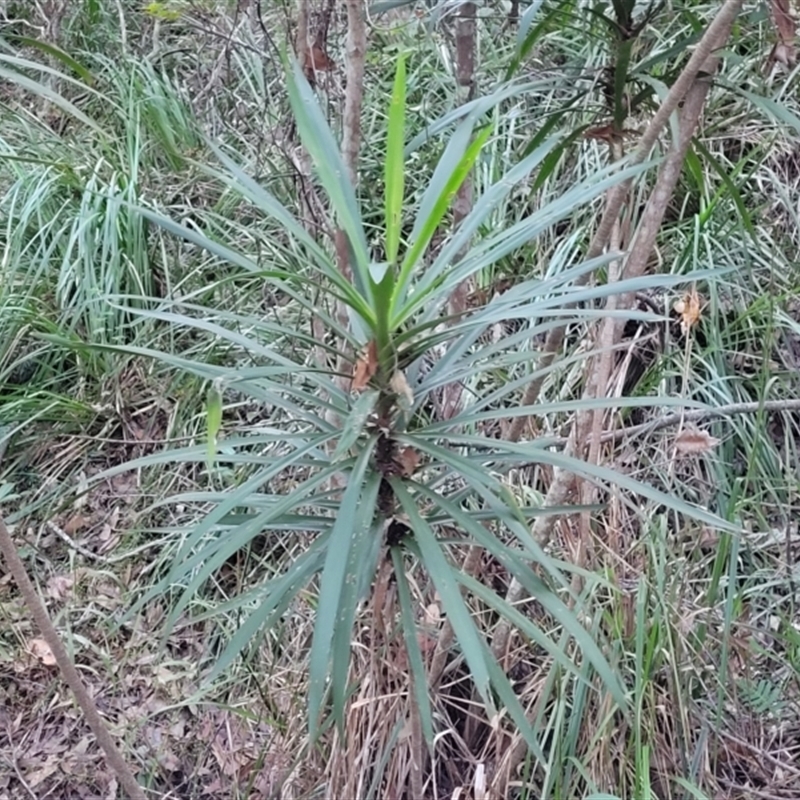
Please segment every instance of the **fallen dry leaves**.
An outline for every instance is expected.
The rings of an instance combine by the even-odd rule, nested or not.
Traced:
[[[38,638],[28,641],[28,651],[40,662],[46,666],[54,666],[57,662],[53,653],[50,647],[44,639]]]

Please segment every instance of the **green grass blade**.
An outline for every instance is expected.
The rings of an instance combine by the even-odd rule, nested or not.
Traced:
[[[392,478],[391,482],[396,495],[408,517],[422,561],[436,588],[442,602],[442,606],[469,665],[475,686],[484,703],[489,714],[493,717],[497,712],[491,689],[491,677],[482,638],[461,594],[453,568],[444,554],[442,546],[432,529],[420,514],[414,501],[403,482]]]
[[[620,708],[627,709],[628,701],[619,680],[598,645],[582,625],[575,614],[529,567],[529,555],[506,547],[494,536],[455,504],[423,489],[431,501],[450,514],[453,521],[496,557],[521,583],[528,591],[574,639]],[[521,614],[488,588],[476,586],[473,578],[459,573],[459,580],[490,605],[549,652],[556,662],[563,661],[563,665],[567,670],[579,674],[578,668],[558,650],[558,646],[529,620],[523,618]],[[497,503],[494,509],[498,519],[513,528],[513,509],[504,509]],[[547,572],[554,574],[557,570],[545,553],[539,550],[535,559],[546,568]]]
[[[427,688],[427,677],[417,635],[417,623],[406,573],[401,548],[392,546],[391,553],[401,613],[402,630],[411,673],[414,699],[420,716],[425,741],[432,747],[434,735],[433,716],[430,698]]]
[[[386,259],[390,265],[394,265],[398,255],[402,222],[405,165],[404,160],[405,112],[406,81],[405,58],[401,55],[397,63],[396,73],[388,119],[388,128],[387,149],[385,161],[385,215]]]
[[[331,651],[336,635],[342,635],[342,621],[347,622],[351,609],[348,600],[348,582],[352,588],[357,579],[354,571],[354,544],[361,541],[365,531],[372,527],[378,485],[373,476],[365,482],[374,443],[374,438],[361,452],[347,476],[347,486],[343,495],[340,509],[332,529],[320,586],[317,614],[309,659],[309,684],[308,695],[310,736],[315,739],[318,734],[323,703],[328,687],[328,678],[331,671],[335,671],[340,680],[346,676],[346,668],[341,664],[342,652],[338,653],[340,660],[331,668]],[[334,700],[334,718],[339,726],[343,726],[343,711],[346,686],[331,685]],[[345,633],[348,639],[351,635],[352,619]],[[349,662],[349,649],[346,655]]]
[[[487,127],[478,134],[462,155],[459,138],[455,136],[442,157],[423,198],[411,238],[411,244],[403,260],[392,300],[391,312],[393,321],[398,313],[398,308],[410,283],[413,272],[458,190],[468,175],[483,146],[492,133],[492,129]],[[473,120],[467,120],[459,132],[465,136],[472,132]],[[451,150],[454,141],[459,143]]]
[[[351,266],[356,287],[365,299],[371,299],[368,270],[370,261],[368,248],[354,189],[351,184],[348,172],[327,122],[318,105],[316,97],[297,63],[293,63],[287,75],[287,86],[289,97],[295,116],[300,136],[314,163],[317,173],[335,211],[337,222],[347,234],[353,260]]]
[[[73,71],[87,86],[91,86],[94,82],[94,77],[91,72],[82,64],[70,55],[59,48],[53,45],[37,39],[25,36],[14,36],[13,38],[16,43],[39,50],[45,54],[60,62]]]
[[[98,123],[57,92],[45,85],[17,72],[0,67],[0,78],[7,80],[11,83],[15,83],[24,89],[49,101],[62,110],[92,129],[102,137],[106,138],[106,132]]]
[[[369,417],[374,408],[380,393],[376,390],[368,390],[361,393],[357,398],[350,412],[343,422],[339,441],[335,450],[331,457],[331,462],[335,463],[352,448],[362,433]]]

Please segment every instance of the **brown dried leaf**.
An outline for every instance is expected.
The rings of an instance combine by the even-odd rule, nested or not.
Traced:
[[[28,651],[43,664],[47,666],[53,666],[57,664],[55,657],[46,641],[40,638],[35,638],[28,642]]]
[[[687,335],[690,329],[699,323],[705,303],[697,292],[694,286],[690,291],[685,294],[683,298],[675,303],[674,309],[681,317],[681,328],[684,335]]]
[[[782,65],[790,69],[794,67],[797,62],[797,48],[792,44],[781,42],[777,42],[773,48],[768,59],[768,67],[771,68],[772,64],[777,63]]]
[[[75,536],[75,534],[87,527],[91,521],[89,518],[80,513],[75,513],[67,520],[63,527],[64,532],[69,536]]]
[[[702,548],[713,549],[719,546],[720,540],[720,533],[707,526],[703,526],[700,532],[697,542],[698,546]]]
[[[694,429],[686,429],[678,434],[674,440],[674,444],[678,452],[684,454],[700,454],[709,452],[715,447],[720,444],[720,440],[712,436],[707,432]]]
[[[336,64],[318,43],[314,43],[311,48],[306,52],[304,68],[306,72],[331,71],[335,68]]]
[[[36,788],[54,774],[60,770],[60,766],[61,758],[56,755],[49,755],[44,762],[40,762],[35,769],[31,770],[26,776],[26,782],[30,788]]]
[[[609,144],[621,139],[621,134],[612,122],[608,124],[592,128],[585,131],[583,135],[584,139],[595,139],[605,141]]]
[[[604,141],[610,145],[617,141],[621,141],[627,137],[639,135],[639,131],[628,129],[618,129],[613,122],[604,125],[591,128],[585,131],[583,135],[584,139],[594,139]]]
[[[377,371],[378,363],[378,359],[377,344],[375,340],[371,340],[366,349],[359,358],[354,368],[351,385],[351,391],[362,391],[368,384]]]
[[[390,387],[394,393],[398,396],[401,406],[404,410],[408,410],[413,406],[414,400],[414,394],[403,372],[397,369],[390,380]]]
[[[69,575],[55,575],[48,580],[47,585],[47,594],[52,598],[56,600],[64,599],[69,593],[74,584],[74,578]]]
[[[411,477],[414,473],[420,461],[420,456],[417,451],[410,447],[403,447],[396,455],[394,460],[400,470],[400,474],[404,477]]]

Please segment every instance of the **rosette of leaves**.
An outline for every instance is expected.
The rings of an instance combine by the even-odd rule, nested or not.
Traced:
[[[383,556],[393,563],[409,667],[424,733],[431,742],[435,728],[405,566],[411,562],[428,573],[480,697],[492,719],[501,707],[535,752],[540,752],[540,738],[470,611],[469,594],[547,651],[564,670],[580,669],[564,652],[564,636],[572,638],[589,664],[620,709],[626,707],[626,693],[595,640],[580,621],[580,602],[569,607],[569,577],[529,537],[529,520],[543,510],[519,504],[502,479],[510,468],[536,461],[573,469],[597,479],[617,482],[669,503],[674,501],[609,470],[565,458],[542,441],[514,444],[484,434],[486,423],[529,411],[514,407],[536,361],[527,343],[549,327],[581,313],[577,304],[605,295],[606,286],[576,288],[573,281],[602,261],[555,269],[549,277],[524,280],[458,319],[442,318],[452,291],[632,173],[612,165],[507,228],[485,231],[487,221],[512,190],[542,164],[556,143],[546,140],[483,192],[457,230],[432,255],[431,240],[442,225],[456,191],[474,165],[493,129],[480,123],[497,103],[511,95],[507,89],[458,109],[432,131],[453,130],[409,221],[403,182],[412,145],[405,145],[406,71],[399,60],[388,117],[381,260],[373,261],[363,214],[334,137],[302,73],[295,66],[287,81],[299,133],[348,249],[351,276],[343,274],[332,255],[283,204],[221,151],[219,178],[282,227],[285,259],[304,268],[265,267],[238,249],[144,209],[148,218],[251,276],[257,275],[317,322],[314,335],[290,321],[242,316],[185,302],[163,310],[138,312],[178,325],[192,325],[248,353],[256,367],[226,367],[164,353],[146,352],[209,381],[208,447],[189,447],[135,461],[138,465],[196,461],[226,468],[247,467],[246,477],[220,489],[172,498],[211,509],[185,537],[169,571],[140,602],[168,592],[173,595],[172,624],[225,562],[261,534],[310,533],[305,550],[286,567],[221,608],[241,610],[242,624],[223,649],[210,676],[219,676],[266,629],[277,624],[299,597],[313,595],[316,620],[308,657],[308,719],[314,735],[332,720],[342,726],[348,699],[352,630],[360,609],[369,599]],[[484,549],[527,589],[562,628],[555,639],[491,588],[461,570],[443,530],[459,531],[461,541]],[[226,393],[234,391],[263,404],[281,424],[220,438]],[[431,412],[431,397],[444,386],[460,382],[469,399],[453,417],[443,420]],[[511,319],[527,321],[517,332],[488,344],[482,338],[488,328]],[[613,291],[645,288],[638,281],[618,284]],[[505,380],[481,381],[501,371]]]

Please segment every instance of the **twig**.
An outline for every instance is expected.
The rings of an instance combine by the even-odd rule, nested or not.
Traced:
[[[643,432],[653,432],[684,422],[696,423],[712,417],[723,417],[760,412],[761,411],[772,412],[800,410],[800,399],[788,399],[782,400],[730,404],[711,409],[699,409],[692,411],[677,412],[646,423],[603,433],[601,437],[601,443],[620,441]],[[566,437],[561,440],[556,440],[555,445],[564,445],[568,441]]]
[[[135,548],[126,551],[113,556],[108,556],[98,553],[93,552],[77,542],[71,537],[60,527],[50,520],[45,522],[45,527],[63,541],[72,549],[89,560],[108,565],[118,563],[129,559],[140,553],[154,548],[163,546],[163,540],[148,542]]]
[[[2,517],[0,517],[0,551],[38,628],[56,660],[65,682],[72,691],[109,764],[130,800],[147,800],[144,792],[136,780],[131,770],[111,736],[93,700],[68,654],[53,624],[43,603],[30,579]]]

